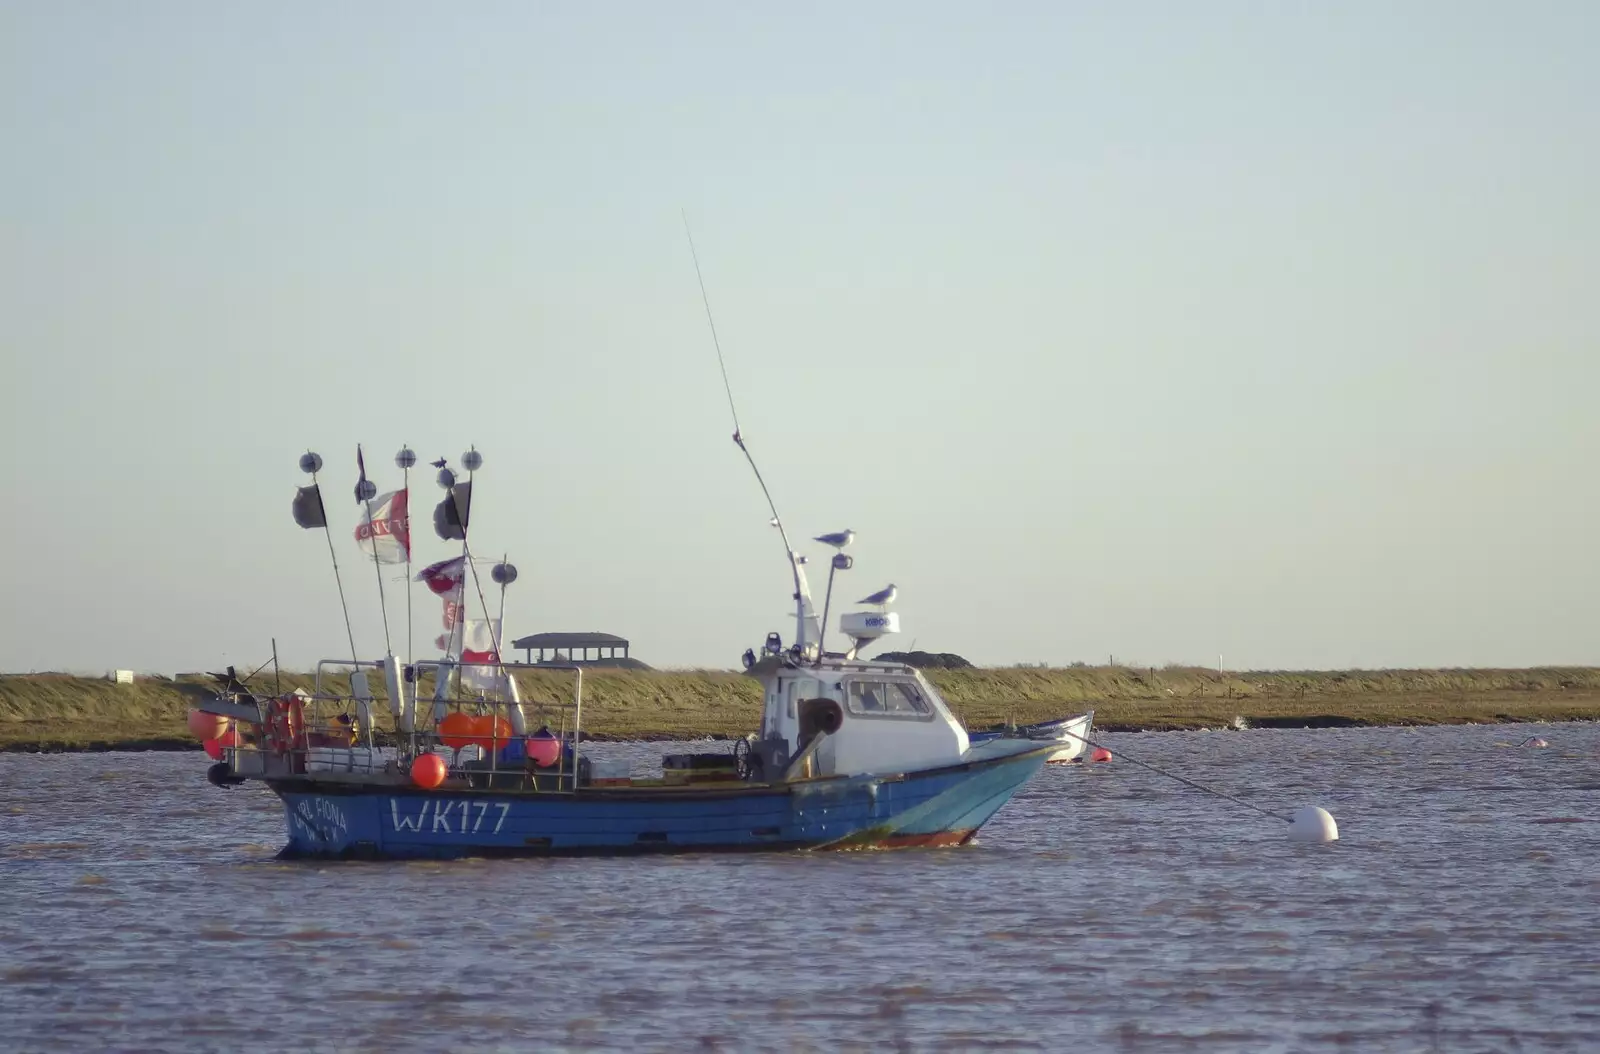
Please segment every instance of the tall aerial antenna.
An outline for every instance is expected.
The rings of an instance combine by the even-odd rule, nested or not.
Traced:
[[[769,505],[773,526],[777,527],[793,575],[797,610],[797,638],[795,643],[803,652],[805,648],[806,605],[809,600],[809,592],[801,577],[800,558],[791,545],[769,489],[743,438],[724,358],[717,333],[706,287],[685,210],[682,217],[722,377],[734,427],[732,438],[747,460]]]
[[[733,440],[744,450],[741,432],[727,371],[700,265],[685,210],[682,217],[710,330],[719,365],[734,426]],[[767,498],[771,504],[770,493]]]

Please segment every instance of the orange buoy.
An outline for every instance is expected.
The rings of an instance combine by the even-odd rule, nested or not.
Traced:
[[[447,714],[438,724],[439,740],[455,751],[471,745],[476,745],[489,752],[503,746],[513,738],[512,727],[506,720],[492,715],[476,716],[461,712]]]
[[[447,767],[443,758],[436,754],[421,754],[414,760],[410,770],[412,781],[419,787],[430,790],[439,787],[446,778]]]
[[[459,750],[476,741],[473,734],[477,729],[477,719],[473,716],[459,711],[447,715],[437,724],[440,741],[453,750]]]
[[[476,744],[486,752],[492,752],[508,743],[513,736],[511,725],[504,719],[489,714],[476,718],[472,726],[472,737],[469,742]]]
[[[203,749],[208,756],[215,760],[221,760],[223,756],[223,744],[219,738],[208,738],[202,741]]]
[[[221,715],[207,713],[197,710],[189,710],[187,717],[187,726],[190,734],[203,741],[219,738],[229,727],[229,719]]]
[[[1091,762],[1109,762],[1113,759],[1110,751],[1102,747],[1097,747],[1092,751],[1091,758]]]

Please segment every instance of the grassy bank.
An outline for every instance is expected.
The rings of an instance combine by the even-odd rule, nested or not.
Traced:
[[[1228,726],[1238,717],[1255,726],[1409,725],[1600,719],[1600,668],[1219,673],[1193,668],[1138,669],[1119,667],[982,668],[928,672],[957,714],[973,728],[1008,720],[1025,723],[1093,707],[1102,730],[1154,730]],[[0,751],[194,747],[184,728],[187,709],[209,692],[209,682],[199,675],[140,678],[132,685],[59,674],[0,675]],[[759,723],[759,685],[740,674],[717,671],[672,672],[593,670],[585,673],[584,727],[607,738],[687,738],[744,734]],[[525,698],[533,701],[563,699],[571,689],[565,675],[519,675]],[[307,675],[284,675],[283,688],[312,687]]]

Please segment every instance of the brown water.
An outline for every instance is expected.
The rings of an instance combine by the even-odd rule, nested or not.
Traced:
[[[1125,763],[1046,770],[965,849],[872,853],[337,865],[279,864],[282,811],[264,789],[219,790],[205,783],[203,754],[0,755],[0,1046],[7,1050],[354,1051],[698,1049],[740,1051],[953,1050],[1595,1050],[1600,1042],[1600,725],[1106,735],[1108,745],[1278,810],[1321,803],[1339,819],[1343,840],[1324,847],[1288,843],[1283,825]],[[621,744],[599,750],[651,758],[660,746]],[[1538,733],[1550,749],[1513,746]]]

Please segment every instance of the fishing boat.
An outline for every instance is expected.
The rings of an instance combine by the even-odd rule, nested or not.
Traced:
[[[1026,725],[1003,724],[968,733],[970,742],[979,743],[1001,738],[1016,738],[1037,741],[1054,741],[1060,745],[1047,759],[1047,764],[1068,764],[1076,761],[1083,754],[1087,738],[1091,734],[1094,711],[1090,710],[1084,713]]]
[[[486,641],[461,632],[460,598],[475,564],[466,544],[471,479],[459,484],[447,466],[439,474],[447,493],[433,519],[440,537],[462,541],[462,557],[432,565],[416,575],[447,600],[442,658],[426,661],[327,659],[318,664],[311,691],[267,691],[231,669],[218,676],[218,693],[191,713],[191,728],[219,758],[207,775],[219,787],[260,780],[282,799],[288,830],[282,856],[386,859],[811,849],[862,849],[964,845],[1060,747],[1055,740],[970,736],[931,683],[914,667],[862,658],[861,649],[900,628],[893,587],[863,598],[868,609],[841,614],[838,629],[848,646],[828,652],[824,636],[836,573],[850,570],[852,531],[817,538],[834,549],[822,615],[814,609],[803,555],[793,547],[767,495],[788,558],[796,626],[788,644],[775,631],[742,655],[743,670],[762,685],[760,727],[721,753],[667,754],[658,773],[633,774],[631,766],[603,757],[583,735],[583,666],[502,662],[498,626],[483,602]],[[378,498],[362,464],[356,498],[367,506],[356,540],[381,563],[379,543],[409,537],[407,490]],[[303,527],[328,527],[315,474],[322,460],[311,454],[301,461],[314,480],[295,497],[295,519]],[[503,597],[516,568],[501,561],[492,572]],[[557,697],[549,684],[552,670],[566,678]],[[408,469],[415,456],[403,449],[395,461]],[[518,676],[537,686],[525,701]],[[468,469],[482,464],[474,450]]]

